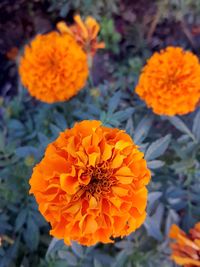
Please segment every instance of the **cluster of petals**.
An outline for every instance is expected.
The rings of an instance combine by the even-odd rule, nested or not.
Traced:
[[[47,103],[50,103],[67,100],[78,93],[82,89],[86,83],[88,75],[88,68],[87,55],[77,43],[75,39],[70,35],[63,35],[55,31],[54,31],[44,35],[37,35],[35,39],[29,44],[25,46],[24,54],[20,61],[19,71],[20,73],[22,83],[28,90],[31,95],[37,99]]]
[[[186,267],[195,267],[200,266],[200,222],[199,222],[191,229],[190,230],[188,235],[183,231],[176,225],[172,225],[171,229],[170,230],[169,237],[175,240],[175,242],[171,244],[172,254],[171,258],[179,265]]]
[[[149,182],[150,178],[150,172],[148,168],[142,152],[140,152],[129,135],[122,130],[109,128],[102,125],[100,121],[83,121],[77,124],[72,128],[60,133],[59,137],[52,143],[48,145],[44,157],[38,165],[34,168],[30,183],[31,187],[30,192],[34,194],[41,213],[51,225],[51,229],[50,234],[57,238],[63,239],[66,244],[70,245],[72,240],[84,245],[90,246],[99,242],[108,243],[113,242],[112,238],[125,236],[136,230],[144,222],[146,215],[147,196],[148,192],[146,186]]]
[[[159,53],[157,52],[150,58],[141,73],[138,84],[136,88],[136,93],[146,102],[147,106],[152,108],[154,113],[161,115],[169,115],[167,116],[182,115],[194,111],[200,99],[200,64],[198,58],[191,51],[185,51],[179,47],[168,47]]]
[[[105,47],[105,44],[102,42],[98,42],[97,38],[100,28],[99,24],[97,22],[93,17],[89,16],[83,21],[80,16],[81,15],[75,15],[74,17],[74,21],[75,23],[73,25],[69,26],[64,22],[62,21],[57,24],[57,27],[59,31],[63,34],[69,34],[73,36],[76,40],[78,44],[82,47],[84,51],[88,54],[94,55],[98,49],[101,49]]]

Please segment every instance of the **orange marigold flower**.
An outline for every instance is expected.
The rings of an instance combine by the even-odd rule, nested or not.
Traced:
[[[43,159],[34,169],[30,182],[31,188],[30,192],[34,194],[39,205],[39,210],[51,225],[52,229],[50,233],[57,238],[64,238],[65,243],[69,245],[71,240],[77,241],[81,244],[89,246],[100,242],[107,243],[114,242],[109,238],[122,237],[129,234],[137,229],[144,221],[146,216],[147,192],[146,186],[149,182],[150,178],[150,174],[143,153],[139,151],[137,147],[133,142],[130,136],[123,131],[102,126],[100,121],[83,121],[76,124],[73,128],[61,133],[59,137],[52,143],[48,146]]]
[[[151,107],[155,113],[162,115],[167,115],[172,116],[177,114],[182,115],[194,111],[195,108],[200,98],[200,66],[198,58],[192,52],[186,51],[179,47],[168,47],[159,53],[156,52],[148,61],[146,65],[143,69],[135,92],[146,102],[147,106]]]
[[[185,267],[195,267],[200,266],[200,222],[199,222],[191,229],[190,230],[188,235],[183,231],[176,225],[172,225],[171,229],[170,230],[169,237],[176,240],[175,243],[171,243],[172,254],[171,258],[178,264]]]
[[[88,67],[86,54],[76,42],[72,36],[68,35],[62,35],[57,32],[51,32],[45,35],[37,35],[35,39],[28,45],[25,48],[24,56],[21,58],[19,70],[23,84],[29,91],[32,96],[44,102],[50,103],[67,100],[79,92],[85,85],[88,75]]]
[[[60,32],[64,34],[64,33],[71,34],[76,40],[79,45],[83,48],[85,52],[91,54],[93,57],[97,50],[105,47],[105,44],[102,42],[98,42],[97,40],[97,36],[99,32],[100,28],[99,24],[97,22],[93,17],[89,16],[88,16],[84,22],[82,20],[80,16],[81,15],[75,15],[74,18],[75,23],[71,26],[67,26],[65,22],[62,21],[57,24],[57,27]]]

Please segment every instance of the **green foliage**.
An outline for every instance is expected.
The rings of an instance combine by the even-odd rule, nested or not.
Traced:
[[[193,22],[199,16],[200,8],[200,3],[199,1],[189,0],[158,0],[158,9],[160,21],[170,18],[175,20],[176,21],[182,21],[184,18],[189,21],[189,23]]]
[[[78,11],[86,15],[91,15],[97,18],[97,19],[101,19],[101,15],[108,17],[109,17],[114,13],[118,13],[118,10],[119,0],[57,0],[50,0],[50,6],[48,10],[50,12],[54,12],[58,11],[60,16],[65,17],[71,9],[72,10]]]
[[[111,19],[109,19],[105,17],[102,19],[101,28],[101,36],[104,41],[106,45],[106,48],[114,53],[119,53],[119,43],[121,39],[121,37],[120,33],[117,32],[115,28],[114,21]]]
[[[169,267],[174,265],[169,259],[168,232],[172,223],[179,223],[184,230],[188,230],[196,222],[200,220],[200,122],[200,109],[187,116],[179,117],[160,117],[153,114],[137,96],[133,91],[138,80],[139,74],[145,60],[151,53],[140,39],[133,49],[127,49],[125,55],[122,45],[124,36],[120,35],[116,30],[114,20],[111,15],[118,12],[118,1],[84,1],[80,0],[72,1],[57,1],[51,0],[48,12],[56,16],[57,11],[61,17],[65,17],[72,8],[78,10],[85,15],[93,15],[101,20],[101,38],[106,44],[106,49],[101,51],[98,56],[103,60],[109,58],[105,65],[106,71],[105,77],[91,89],[89,85],[76,96],[68,102],[49,105],[42,103],[31,98],[25,89],[20,87],[16,96],[1,98],[0,103],[0,235],[2,242],[0,249],[0,267],[36,266],[43,267],[88,267],[92,266],[97,267],[153,267],[158,266]],[[52,238],[49,234],[50,227],[40,214],[34,198],[29,195],[29,180],[33,167],[43,156],[46,146],[58,136],[59,132],[72,126],[76,121],[89,119],[101,120],[103,124],[112,127],[118,127],[127,131],[139,147],[145,154],[145,158],[152,173],[152,180],[149,186],[147,217],[144,226],[126,238],[116,240],[115,244],[99,244],[89,248],[73,243],[71,247],[64,245],[63,241]],[[190,1],[186,1],[191,10],[197,3]],[[133,33],[126,38],[134,40]],[[112,56],[108,55],[111,50]],[[118,56],[123,54],[123,58]]]

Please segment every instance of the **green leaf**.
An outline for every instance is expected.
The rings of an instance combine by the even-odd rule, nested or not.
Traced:
[[[0,267],[5,267],[12,266],[14,265],[10,265],[12,261],[16,258],[19,247],[20,241],[19,243],[19,238],[17,238],[17,239],[13,245],[9,247],[9,248],[5,254],[3,258],[1,258],[0,265]]]
[[[47,136],[42,133],[39,132],[38,134],[38,138],[40,143],[42,146],[42,147],[46,147],[49,143],[50,141]]]
[[[117,120],[120,122],[122,122],[126,120],[131,116],[132,116],[133,112],[134,112],[134,108],[130,107],[122,111],[119,111],[115,113],[112,115],[112,119]]]
[[[119,104],[119,102],[121,98],[121,91],[119,91],[115,93],[110,99],[108,105],[108,114],[112,114],[117,108]]]
[[[195,137],[190,130],[186,125],[180,118],[176,117],[168,117],[168,120],[172,123],[175,128],[179,130],[183,133],[187,134],[189,136],[195,141]]]
[[[48,256],[50,255],[57,251],[58,250],[62,248],[63,248],[64,245],[63,240],[59,240],[55,238],[53,238],[50,243],[46,253],[46,258],[50,257]]]
[[[177,224],[179,220],[179,216],[178,215],[174,210],[170,209],[169,209],[166,220],[165,221],[165,231],[166,237],[169,233],[169,231],[171,227],[171,225],[175,223],[176,224]]]
[[[56,113],[54,117],[56,118],[54,119],[57,126],[61,131],[64,131],[67,127],[66,119],[65,118],[61,113],[57,112]]]
[[[132,136],[133,135],[134,129],[133,121],[132,117],[128,119],[126,125],[125,129],[128,134]]]
[[[165,162],[158,160],[152,160],[154,161],[149,161],[147,162],[148,168],[153,169],[157,169],[162,167],[163,165],[164,167]]]
[[[56,126],[56,125],[51,123],[50,126],[51,131],[54,137],[58,137],[59,133],[60,135],[61,129]]]
[[[20,230],[25,223],[26,221],[27,215],[27,211],[26,209],[22,209],[17,216],[15,223],[15,230],[18,231]]]
[[[74,254],[66,250],[61,250],[57,252],[59,253],[58,254],[60,258],[61,259],[65,260],[72,266],[76,266],[78,262],[77,259]]]
[[[194,119],[192,131],[194,135],[198,141],[199,143],[200,141],[200,110],[199,110]]]
[[[148,235],[154,238],[159,241],[161,241],[163,238],[163,236],[160,230],[158,225],[154,219],[148,216],[147,217],[145,221],[144,225],[147,231]]]
[[[84,254],[83,247],[77,243],[73,241],[71,244],[72,251],[78,256],[78,257],[83,258]]]
[[[119,248],[120,249],[131,249],[132,247],[132,250],[134,246],[133,242],[132,242],[128,240],[123,240],[115,243],[115,247]]]
[[[24,158],[30,155],[33,155],[34,157],[38,158],[38,149],[34,148],[36,147],[30,146],[22,146],[17,148],[16,149],[16,155],[21,158]]]
[[[39,229],[37,225],[32,217],[33,216],[29,216],[27,222],[27,226],[23,233],[23,236],[27,246],[28,246],[31,251],[35,251],[37,249],[39,242]]]
[[[148,196],[148,201],[151,203],[153,203],[161,197],[163,193],[159,191],[155,191],[157,192],[150,192]]]
[[[147,116],[143,118],[138,125],[135,130],[134,135],[134,142],[137,144],[143,143],[142,142],[146,137],[152,125],[153,121],[153,117],[151,116]]]
[[[18,120],[14,119],[13,119],[9,121],[8,126],[9,130],[13,135],[13,137],[19,137],[23,135],[24,135],[25,131],[25,127],[24,127],[23,123]]]
[[[157,140],[150,145],[145,154],[145,158],[147,161],[150,160],[156,159],[158,157],[164,154],[164,153],[168,147],[171,139],[171,135],[169,134]]]
[[[4,151],[5,145],[5,138],[3,132],[0,132],[0,151]]]
[[[62,7],[60,11],[60,16],[61,18],[65,18],[67,15],[70,9],[70,3],[68,2],[66,3],[62,6]]]

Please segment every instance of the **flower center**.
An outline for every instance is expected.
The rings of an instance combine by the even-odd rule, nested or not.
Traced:
[[[99,196],[106,193],[109,193],[112,185],[116,183],[116,180],[113,176],[112,178],[113,172],[113,170],[109,168],[107,163],[105,161],[105,163],[97,165],[98,166],[92,167],[90,166],[85,174],[86,175],[90,175],[91,179],[89,184],[85,186],[83,186],[85,190],[85,192],[87,192],[94,196],[98,197]]]
[[[115,177],[113,177],[113,171],[112,169],[108,167],[108,163],[104,162],[104,163],[98,165],[94,167],[91,167],[93,166],[88,167],[87,171],[82,174],[82,176],[87,177],[91,177],[89,184],[85,185],[80,185],[80,189],[79,190],[73,198],[73,200],[76,200],[81,197],[85,197],[89,199],[92,195],[93,196],[97,199],[98,199],[102,196],[108,194],[110,191],[112,186],[116,184],[117,181]]]

